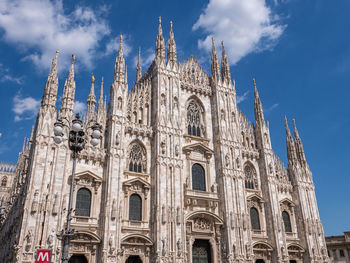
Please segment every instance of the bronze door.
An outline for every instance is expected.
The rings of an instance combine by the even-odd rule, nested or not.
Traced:
[[[209,242],[206,240],[195,240],[192,250],[192,263],[211,263],[211,259],[210,246]]]

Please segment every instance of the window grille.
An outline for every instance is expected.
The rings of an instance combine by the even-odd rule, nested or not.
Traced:
[[[255,208],[253,206],[250,210],[250,212],[251,226],[253,230],[259,230],[261,229],[260,225],[259,214],[258,210]]]
[[[282,217],[284,224],[285,232],[292,232],[291,221],[290,222],[290,217],[288,213],[289,212],[283,211],[282,213]]]
[[[192,169],[192,189],[195,190],[206,191],[205,175],[205,171],[203,167],[199,164],[193,164]]]
[[[141,197],[137,194],[133,194],[130,196],[129,203],[129,220],[133,220],[140,221],[142,220],[142,202]]]
[[[90,216],[91,202],[91,191],[85,188],[82,188],[78,190],[77,195],[76,202],[75,215],[78,216],[84,216],[88,217]]]

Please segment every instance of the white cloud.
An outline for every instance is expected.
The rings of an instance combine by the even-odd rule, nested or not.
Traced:
[[[209,51],[211,48],[211,38],[215,37],[217,41],[225,40],[225,48],[231,64],[235,64],[243,57],[252,52],[259,52],[264,50],[273,48],[276,43],[283,32],[286,26],[279,24],[278,15],[273,13],[271,9],[266,4],[265,0],[211,0],[197,21],[193,26],[193,30],[202,29],[206,35],[204,39],[199,39],[198,44],[199,48]]]
[[[274,104],[268,108],[264,110],[266,114],[268,114],[278,107],[279,105],[279,103],[276,103]]]
[[[13,120],[17,121],[31,119],[35,117],[40,106],[40,100],[38,100],[32,97],[27,97],[23,98],[20,93],[17,93],[13,99],[13,107],[12,109],[15,114],[15,119]]]
[[[237,95],[236,102],[237,100],[237,104],[238,104],[244,101],[248,98],[249,91],[245,91],[243,95]]]
[[[108,55],[115,54],[116,57],[120,44],[120,36],[117,36],[117,37],[110,39],[110,40],[106,45],[106,49],[104,55]],[[127,57],[130,53],[132,49],[132,46],[128,43],[130,42],[128,36],[123,35],[123,51],[124,57]]]
[[[75,100],[74,107],[74,112],[77,113],[85,113],[86,109],[86,104],[83,102],[81,102],[77,100]]]
[[[49,68],[51,63],[52,58],[55,54],[55,50],[60,50],[60,68],[66,67],[70,62],[71,54],[75,53],[77,57],[77,63],[81,62],[85,67],[92,68],[94,55],[101,39],[110,33],[109,27],[103,16],[105,8],[98,10],[93,10],[88,7],[78,7],[70,13],[67,13],[63,6],[62,0],[53,1],[49,0],[1,0],[0,9],[0,28],[3,29],[3,36],[4,40],[17,46],[25,55],[24,59],[33,61],[38,68]]]
[[[17,77],[13,76],[9,73],[9,69],[2,64],[0,62],[0,82],[15,82],[17,84],[22,84],[23,82],[23,77]]]
[[[141,63],[143,70],[146,70],[151,63],[153,62],[155,55],[155,53],[154,48],[149,48],[144,51],[141,48]],[[133,67],[136,67],[138,62],[138,53],[133,59]]]

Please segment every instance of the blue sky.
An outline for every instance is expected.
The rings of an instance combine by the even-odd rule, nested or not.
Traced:
[[[220,41],[224,40],[231,65],[231,76],[235,79],[240,108],[254,122],[252,77],[255,77],[265,112],[265,117],[269,120],[272,144],[275,151],[286,164],[284,114],[290,119],[295,118],[304,146],[307,159],[313,174],[321,217],[327,235],[334,235],[350,230],[349,188],[350,184],[349,157],[350,104],[349,99],[350,53],[349,36],[350,20],[349,16],[350,2],[346,0],[331,1],[273,0],[246,0],[174,1],[51,1],[47,0],[35,1],[0,0],[0,110],[1,114],[0,129],[0,161],[15,162],[22,145],[24,136],[29,136],[40,101],[52,58],[55,54],[55,50],[59,49],[59,97],[62,93],[64,81],[68,74],[71,54],[76,53],[77,110],[83,110],[89,92],[91,71],[95,76],[97,84],[103,75],[105,82],[105,94],[108,94],[113,75],[115,57],[120,34],[124,35],[129,88],[135,79],[136,56],[140,45],[144,72],[153,58],[157,30],[158,16],[162,17],[164,37],[168,40],[169,22],[173,21],[179,61],[193,55],[209,73],[210,67],[209,38],[214,35],[218,50]]]

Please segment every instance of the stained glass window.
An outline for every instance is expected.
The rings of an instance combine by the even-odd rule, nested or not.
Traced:
[[[141,197],[137,194],[133,194],[130,196],[129,203],[129,220],[134,220],[141,221],[142,219],[142,202]]]
[[[2,187],[6,187],[7,185],[7,177],[3,177],[2,182],[1,180],[1,185]]]
[[[250,212],[251,226],[253,230],[259,230],[261,229],[260,226],[259,213],[257,209],[253,207],[250,210]]]
[[[203,132],[201,130],[201,109],[199,105],[193,101],[191,101],[188,106],[187,109],[187,123],[188,135],[196,136],[201,137]]]
[[[254,189],[255,187],[255,172],[254,168],[251,167],[251,165],[247,165],[244,167],[245,181],[245,187],[249,189]]]
[[[88,189],[84,188],[82,188],[78,190],[77,195],[76,202],[75,215],[78,216],[85,216],[89,217],[90,216],[91,202],[91,193]]]
[[[145,169],[146,159],[145,152],[141,145],[137,143],[133,143],[130,150],[129,155],[129,171],[140,173],[142,173]]]
[[[288,213],[289,212],[283,211],[282,213],[282,217],[284,224],[285,232],[292,232],[291,221],[290,222],[290,217]]]
[[[203,167],[199,164],[194,164],[192,167],[192,189],[195,190],[206,191],[205,175],[205,171]]]

